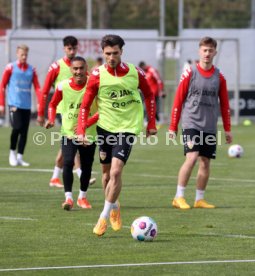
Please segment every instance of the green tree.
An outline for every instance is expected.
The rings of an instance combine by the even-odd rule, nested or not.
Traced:
[[[55,28],[86,28],[86,1],[68,0],[47,0],[43,1],[39,0],[23,0],[23,26],[29,28],[48,28],[46,29]]]
[[[184,0],[184,28],[244,28],[249,27],[250,19],[250,12],[251,0],[241,0],[243,1],[235,0],[224,0],[220,1],[210,0]]]
[[[92,28],[135,29],[159,29],[159,1],[151,0],[92,0],[93,13],[92,16]],[[251,16],[251,0],[223,0],[219,1],[213,0],[183,0],[184,4],[184,28],[244,28],[249,27]],[[23,0],[23,27],[28,28],[86,28],[86,0]],[[177,35],[178,31],[178,0],[165,0],[166,7],[165,20],[166,35]],[[11,5],[12,1],[0,0],[0,13],[11,18]]]

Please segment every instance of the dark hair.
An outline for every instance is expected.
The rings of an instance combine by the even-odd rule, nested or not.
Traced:
[[[78,41],[77,38],[76,38],[73,36],[67,36],[63,38],[63,45],[65,46],[69,46],[69,45],[73,46],[77,46],[78,45]]]
[[[110,35],[105,35],[102,39],[101,41],[101,45],[102,49],[103,49],[108,46],[114,47],[112,46],[118,45],[121,50],[122,48],[125,44],[124,40],[119,36],[117,35],[108,34]]]
[[[142,68],[147,65],[146,64],[144,61],[143,62],[142,60],[139,64],[139,67]]]
[[[103,58],[101,57],[97,57],[96,61],[102,63],[103,62]]]
[[[199,43],[199,47],[208,45],[212,45],[215,49],[217,46],[217,41],[214,39],[210,37],[203,37],[200,41]]]
[[[86,61],[83,57],[79,56],[74,56],[76,57],[72,58],[71,63],[73,63],[75,61],[81,61],[85,63],[86,65]]]

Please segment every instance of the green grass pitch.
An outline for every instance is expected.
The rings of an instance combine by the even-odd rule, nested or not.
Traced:
[[[50,146],[50,131],[39,127],[31,126],[24,159],[32,164],[29,168],[10,168],[8,162],[10,128],[0,128],[0,271],[0,275],[206,275],[254,275],[255,267],[255,222],[254,217],[255,203],[255,146],[254,142],[255,130],[254,125],[248,127],[242,126],[233,127],[234,142],[243,146],[245,154],[241,159],[230,159],[227,155],[228,145],[225,145],[222,134],[222,145],[218,147],[216,161],[212,161],[211,175],[206,194],[206,199],[217,206],[217,209],[207,210],[192,209],[187,211],[176,210],[171,207],[171,202],[175,194],[178,170],[184,159],[182,146],[165,145],[167,127],[162,127],[159,131],[157,145],[135,145],[123,175],[123,187],[120,199],[122,210],[123,229],[116,233],[109,227],[105,235],[99,238],[91,233],[103,206],[104,198],[100,182],[100,167],[96,153],[93,170],[98,182],[88,190],[88,197],[93,208],[89,210],[78,209],[76,205],[73,211],[68,212],[61,209],[61,204],[64,199],[63,190],[49,187],[48,183],[52,173],[56,153],[59,147],[58,141],[54,146]],[[151,216],[158,224],[158,237],[151,243],[135,242],[130,233],[130,225],[135,218],[142,215]],[[185,192],[187,202],[193,205],[195,194],[195,171]],[[44,145],[36,145],[32,139],[37,132],[45,133],[47,140]],[[73,189],[75,201],[78,194],[78,180],[76,174]],[[10,271],[21,268],[27,268],[23,270]]]

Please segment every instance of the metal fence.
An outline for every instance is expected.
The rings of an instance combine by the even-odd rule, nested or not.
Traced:
[[[123,36],[127,44],[124,46],[123,61],[133,62],[137,66],[140,60],[146,60],[146,62],[158,68],[164,81],[166,96],[160,103],[160,113],[161,123],[167,123],[169,120],[169,116],[175,92],[181,73],[183,65],[188,58],[197,58],[197,53],[199,40],[195,38],[163,37],[140,37],[136,35]],[[57,35],[44,30],[35,30],[36,35],[31,35],[31,32],[27,32],[23,30],[23,32],[11,32],[6,38],[0,40],[0,47],[4,56],[0,63],[0,69],[3,69],[3,64],[15,60],[17,44],[25,43],[30,46],[29,60],[32,65],[36,65],[41,85],[42,86],[50,64],[63,55],[62,37],[71,33],[64,30],[59,30]],[[215,59],[216,66],[220,65],[227,66],[227,70],[231,80],[228,84],[229,89],[234,92],[234,98],[233,123],[237,124],[239,120],[239,70],[239,41],[235,38],[221,38],[216,38],[219,43],[218,53],[219,59]],[[84,56],[88,61],[89,65],[93,65],[94,60],[101,54],[100,44],[101,36],[91,35],[81,35],[84,33],[77,31],[72,31],[79,40],[79,47],[78,54]],[[224,61],[224,55],[221,55],[222,45],[228,42],[233,43],[235,50],[232,59],[231,66]],[[33,103],[32,111],[36,112],[36,102],[34,98]],[[102,29],[102,32],[106,33],[108,32]],[[128,31],[123,30],[124,34]],[[8,117],[6,122],[8,125]],[[229,76],[226,76],[227,81]]]

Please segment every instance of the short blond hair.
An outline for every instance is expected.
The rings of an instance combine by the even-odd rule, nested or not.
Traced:
[[[29,47],[27,45],[23,44],[17,46],[17,52],[20,48],[21,49],[28,52],[29,51]]]

